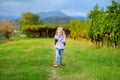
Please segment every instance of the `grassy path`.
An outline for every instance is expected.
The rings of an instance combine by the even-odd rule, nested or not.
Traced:
[[[49,80],[61,80],[61,78],[58,73],[56,69],[57,68],[53,68],[51,71],[50,76],[48,79]]]
[[[54,68],[54,65],[53,67],[55,57],[54,44],[53,39],[44,38],[36,39],[38,38],[34,39],[16,37],[17,39],[17,41],[9,42],[5,44],[0,45],[0,80],[119,80],[120,78],[120,53],[119,55],[120,51],[119,49],[106,48],[104,47],[100,49],[95,49],[90,42],[83,40],[75,41],[77,40],[68,39],[67,42],[63,56],[63,64],[62,66],[58,68]]]

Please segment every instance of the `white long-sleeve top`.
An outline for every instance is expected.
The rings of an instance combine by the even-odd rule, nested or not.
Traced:
[[[64,49],[64,44],[66,41],[66,36],[58,36],[56,34],[54,38],[57,40],[56,45],[55,43],[56,48],[60,49]]]

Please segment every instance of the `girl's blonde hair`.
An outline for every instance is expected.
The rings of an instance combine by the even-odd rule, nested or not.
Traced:
[[[54,35],[58,35],[58,32],[61,31],[63,36],[65,35],[65,33],[62,27],[58,27],[56,31],[56,34]]]

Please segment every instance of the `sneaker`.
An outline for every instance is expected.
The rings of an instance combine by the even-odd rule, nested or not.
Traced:
[[[56,69],[58,67],[62,65],[58,64],[55,64],[56,65],[54,65]]]
[[[61,66],[61,64],[58,64],[58,66]]]

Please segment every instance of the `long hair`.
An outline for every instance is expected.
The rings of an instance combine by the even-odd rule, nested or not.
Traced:
[[[55,35],[57,36],[59,31],[63,32],[62,33],[62,36],[65,36],[65,33],[62,27],[58,27],[56,31],[56,34]]]

